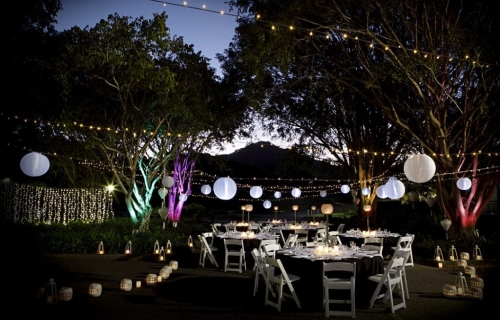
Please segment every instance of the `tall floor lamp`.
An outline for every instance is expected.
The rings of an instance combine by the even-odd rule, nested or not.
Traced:
[[[332,204],[323,204],[321,207],[321,211],[325,216],[326,214],[326,246],[328,246],[329,236],[329,215],[333,214],[334,208]]]

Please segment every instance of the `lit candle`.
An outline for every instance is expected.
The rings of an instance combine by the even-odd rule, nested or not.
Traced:
[[[170,252],[170,249],[167,249],[167,253],[170,254],[171,250]]]
[[[443,267],[443,263],[441,262],[439,262],[438,265],[439,268],[442,268]]]
[[[440,261],[440,257],[438,255],[436,258],[436,261]]]
[[[462,295],[463,293],[463,289],[462,288],[458,288],[457,290],[457,294]]]
[[[105,253],[101,250],[100,252],[99,250],[99,254],[102,254]]]
[[[127,249],[125,252],[125,254],[129,254],[131,252]]]
[[[454,261],[454,256],[450,256],[450,260],[453,261]]]
[[[155,251],[155,254],[159,254],[159,250],[157,248]]]
[[[162,282],[162,277],[160,274],[157,278],[157,282]]]
[[[136,288],[141,288],[141,281],[136,281]]]

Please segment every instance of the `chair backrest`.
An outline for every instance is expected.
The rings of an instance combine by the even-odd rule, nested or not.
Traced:
[[[342,223],[341,225],[340,223],[337,229],[337,231],[339,234],[343,233],[343,230],[345,226],[346,225]]]
[[[411,249],[412,248],[401,248],[396,250],[391,258],[391,259],[400,258],[400,257],[404,258],[403,265],[404,267],[410,255]]]
[[[276,256],[276,252],[281,249],[280,245],[276,243],[272,244],[268,244],[263,246],[263,251],[267,257],[268,256],[275,258]]]
[[[412,243],[414,238],[414,235],[408,235],[400,237],[396,246],[396,251],[397,249],[406,248],[411,248]]]
[[[234,231],[236,230],[236,226],[232,224],[226,224],[225,226],[224,224],[226,231]]]
[[[314,239],[315,242],[324,242],[326,237],[326,228],[320,228],[316,230],[316,233]]]
[[[221,225],[221,223],[214,223],[210,225],[212,229],[213,234],[216,235],[223,233],[220,229]]]
[[[206,232],[202,233],[203,237],[205,237],[205,238],[210,245],[213,245],[214,239],[214,233],[212,232]]]
[[[309,233],[307,229],[295,229],[295,233],[297,236],[296,242],[299,242],[304,243],[308,241],[308,235]]]
[[[244,247],[243,240],[239,239],[224,239],[224,246],[226,251],[233,251],[237,250],[244,251]]]
[[[287,284],[291,283],[290,279],[280,259],[278,259],[271,257],[267,256],[262,259],[264,259],[264,263],[268,266],[268,272],[267,276],[268,281],[275,282],[279,281],[274,277],[282,275],[281,276]]]
[[[202,245],[202,249],[209,253],[209,254],[213,254],[212,253],[211,247],[207,241],[207,239],[202,235],[198,235],[200,241]]]
[[[392,273],[396,275],[396,277],[400,277],[402,273],[402,270],[404,267],[405,258],[408,256],[408,252],[401,252],[397,255],[392,257],[389,261],[385,269],[383,280],[387,279],[389,273]]]
[[[351,280],[356,278],[357,269],[356,268],[356,262],[348,262],[339,261],[335,262],[323,262],[323,277],[327,277],[328,279],[328,273],[331,272],[341,272],[344,274],[348,275],[348,277],[352,279]]]
[[[374,244],[362,244],[361,247],[362,250],[371,251],[376,251],[380,254],[382,254],[383,246],[381,246]]]
[[[284,248],[291,248],[295,247],[296,243],[296,242],[298,235],[293,233],[290,233],[287,238],[284,245]]]

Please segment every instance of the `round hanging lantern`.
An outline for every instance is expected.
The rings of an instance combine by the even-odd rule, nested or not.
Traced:
[[[358,205],[360,201],[360,198],[355,198],[354,200],[353,198],[353,203],[356,205]]]
[[[434,160],[430,157],[424,154],[411,155],[405,162],[404,165],[404,172],[408,179],[413,182],[419,183],[423,183],[428,181],[435,175],[436,168]]]
[[[260,198],[262,196],[263,192],[262,188],[259,186],[253,186],[250,190],[250,195],[254,198]]]
[[[281,192],[277,191],[274,193],[274,196],[276,199],[281,198]]]
[[[364,188],[363,188],[361,192],[362,192],[363,195],[368,196],[370,193],[370,188],[366,187]]]
[[[323,204],[321,207],[321,212],[324,214],[328,215],[333,213],[334,209],[334,208],[332,204]]]
[[[345,194],[349,192],[350,191],[350,187],[347,185],[342,185],[340,191],[341,189],[341,192]]]
[[[173,186],[174,182],[174,179],[170,176],[166,175],[168,176],[166,176],[162,179],[162,183],[165,187],[169,188]]]
[[[179,196],[179,200],[183,202],[185,202],[187,200],[188,196],[184,193],[180,193]]]
[[[366,211],[370,211],[371,209],[371,205],[367,204],[363,206],[363,210]]]
[[[298,188],[293,188],[291,193],[293,197],[297,198],[300,197],[301,193],[301,190]]]
[[[463,178],[459,178],[456,183],[457,187],[461,190],[469,190],[471,187],[472,183],[470,179],[466,177],[461,177]]]
[[[245,209],[248,213],[249,212],[253,211],[253,205],[249,204],[248,203],[245,207]]]
[[[383,199],[387,198],[387,193],[386,195],[384,185],[379,185],[381,186],[378,186],[376,190],[376,194],[379,198]]]
[[[440,223],[444,230],[447,231],[448,231],[452,224],[452,221],[448,219],[443,219],[445,220],[441,220]]]
[[[265,200],[263,203],[264,208],[267,209],[271,208],[271,202],[269,200]]]
[[[27,175],[32,177],[36,177],[41,176],[47,172],[50,166],[49,159],[44,155],[40,153],[32,152],[27,154],[21,159],[20,166],[23,173]]]
[[[403,196],[405,192],[405,188],[404,184],[395,177],[391,177],[387,183],[385,184],[384,189],[385,192],[389,198],[395,200],[395,199],[399,199]]]
[[[324,191],[320,191],[320,196],[322,197],[326,197],[327,196],[327,192],[323,190]]]
[[[163,199],[164,199],[168,193],[168,189],[164,187],[163,187],[159,189],[158,192],[162,200]]]
[[[211,190],[211,187],[208,185],[206,184],[202,186],[201,189],[202,194],[206,195],[210,194]]]
[[[158,209],[158,213],[159,213],[162,219],[166,219],[166,218],[168,214],[168,209],[165,207],[160,207],[162,208]]]
[[[216,196],[220,199],[225,200],[229,200],[233,198],[235,196],[237,189],[236,183],[232,179],[227,177],[223,177],[216,180],[213,187],[214,192]]]

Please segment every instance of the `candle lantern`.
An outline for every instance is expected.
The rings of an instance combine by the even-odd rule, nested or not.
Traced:
[[[438,262],[438,268],[443,268],[443,264],[440,260],[440,262]]]
[[[295,214],[294,217],[295,215],[294,222],[295,220],[295,225],[297,225],[296,213],[298,209],[298,205],[293,205],[292,207],[292,211],[293,209]]]
[[[193,240],[191,234],[188,239],[188,247],[191,248],[193,247]]]
[[[154,245],[153,253],[155,254],[159,254],[160,253],[160,249],[159,242],[157,239]]]
[[[158,275],[157,278],[157,283],[161,283],[163,279],[161,275]]]
[[[163,267],[160,271],[160,277],[161,275],[162,279],[166,279],[169,278],[170,272],[168,269],[164,268]]]
[[[166,248],[165,253],[167,254],[171,254],[172,252],[172,246],[170,240],[167,240]]]
[[[248,203],[245,207],[245,209],[247,212],[248,222],[249,227],[250,225],[250,212],[253,211],[253,205],[249,204]]]
[[[457,266],[460,267],[464,267],[464,269],[467,265],[467,260],[463,259],[458,259],[457,262]]]
[[[172,260],[174,261],[170,261],[169,265],[172,269],[173,270],[177,270],[178,268],[178,261]]]
[[[471,278],[471,287],[479,288],[483,288],[484,287],[484,283],[483,279],[478,277],[473,277],[475,278]]]
[[[448,284],[445,284],[443,287],[443,294],[447,297],[455,297],[457,294],[457,290],[456,286]]]
[[[469,290],[469,296],[475,299],[483,300],[483,290],[481,288],[471,287]]]
[[[126,246],[125,250],[125,254],[131,254],[132,252],[132,244],[130,240],[129,240]]]
[[[443,261],[444,259],[442,251],[440,247],[438,245],[435,249],[434,254],[434,260],[440,262],[438,261]]]
[[[462,273],[463,272],[459,272],[457,277],[456,278],[455,282],[455,286],[457,290],[457,295],[462,296],[466,296],[468,293],[468,286],[465,277]]]
[[[132,280],[128,278],[125,278],[120,281],[120,289],[123,291],[130,291],[132,288]]]
[[[453,244],[449,250],[449,257],[450,261],[456,261],[458,260],[458,256],[455,246],[454,248]]]
[[[278,206],[274,206],[275,214],[275,221],[278,221],[277,217],[277,213],[279,208]]]
[[[104,254],[104,248],[103,241],[99,241],[101,242],[99,243],[97,253],[100,254]]]
[[[60,301],[69,301],[72,299],[73,293],[73,289],[70,287],[63,287],[59,290],[59,294],[58,297]]]
[[[474,278],[475,276],[475,267],[471,266],[466,266],[464,269],[464,273],[468,275],[470,275],[471,278]]]
[[[88,291],[90,296],[93,297],[99,297],[102,293],[102,285],[98,283],[91,283],[89,287],[89,291]]]
[[[140,282],[142,281],[136,281],[136,288],[141,288],[142,283]]]
[[[45,289],[46,300],[47,304],[53,304],[57,303],[58,299],[58,293],[55,281],[53,280],[55,279],[50,278],[47,283]]]
[[[460,255],[460,259],[469,260],[470,257],[468,252],[461,252]]]
[[[333,214],[334,208],[332,204],[323,204],[321,207],[321,212],[325,215],[327,220],[326,223],[326,245],[328,248],[329,240],[329,215]]]
[[[165,261],[165,251],[163,247],[163,245],[160,250],[160,252],[158,256],[158,260],[161,261]]]
[[[474,249],[473,247],[473,259],[476,260],[483,260],[480,248],[479,249],[478,245],[475,245]]]
[[[158,278],[156,274],[148,274],[146,278],[146,284],[151,286],[156,284]]]

